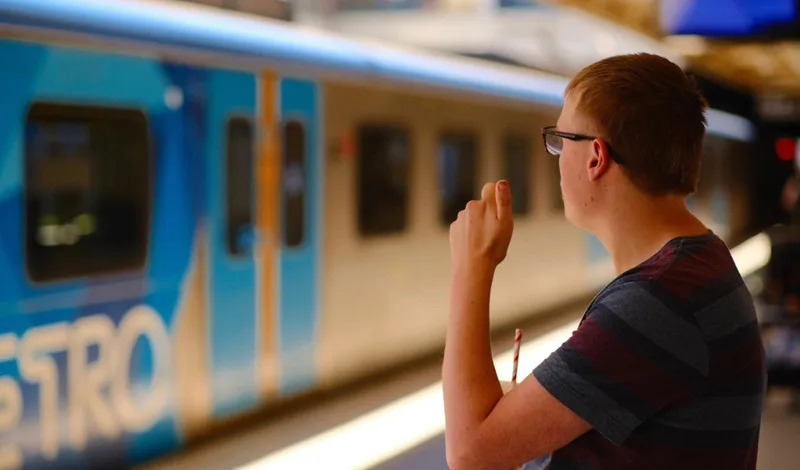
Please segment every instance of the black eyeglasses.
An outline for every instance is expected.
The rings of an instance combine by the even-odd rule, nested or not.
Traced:
[[[563,132],[555,130],[555,126],[550,126],[542,129],[542,134],[545,147],[547,152],[551,155],[556,156],[560,156],[563,150],[563,140],[564,138],[575,141],[592,140],[598,139],[598,137],[581,134]],[[606,145],[613,160],[619,164],[623,163],[622,162],[618,155],[606,142]]]

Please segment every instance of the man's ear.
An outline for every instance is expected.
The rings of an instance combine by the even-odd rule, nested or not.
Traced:
[[[595,139],[592,143],[592,155],[588,163],[588,177],[590,181],[595,181],[604,175],[606,171],[610,168],[612,161],[608,145],[603,140]]]

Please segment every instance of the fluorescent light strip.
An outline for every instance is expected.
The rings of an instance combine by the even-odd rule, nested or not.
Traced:
[[[735,262],[742,276],[745,277],[751,275],[767,264],[771,255],[771,243],[768,235],[761,233],[743,242],[731,251]]]
[[[443,433],[445,426],[441,382],[432,385],[386,405],[349,422],[290,446],[234,470],[290,470],[315,468],[322,463],[327,470],[366,470],[403,453]],[[568,339],[577,326],[577,321],[566,325],[526,342],[521,346],[519,370],[528,373]],[[734,259],[742,275],[747,276],[766,264],[770,254],[770,244],[767,235],[759,234],[732,250]],[[510,380],[513,353],[510,349],[494,358],[495,367],[501,380]]]
[[[755,131],[755,127],[753,123],[746,118],[719,110],[715,109],[708,109],[706,112],[708,126],[707,127],[708,132],[733,139],[744,141],[750,141],[754,139]]]

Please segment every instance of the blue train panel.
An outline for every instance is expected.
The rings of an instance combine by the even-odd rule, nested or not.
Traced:
[[[4,469],[64,468],[125,468],[181,447],[187,436],[216,417],[255,407],[257,394],[254,262],[252,252],[253,187],[242,174],[252,179],[255,142],[255,77],[251,75],[162,63],[157,60],[4,40],[0,42],[0,63],[14,65],[14,71],[0,74],[0,91],[4,104],[0,113],[0,328],[0,459]],[[233,192],[228,177],[243,181]]]
[[[187,208],[188,191],[165,190],[183,183],[174,179],[182,152],[164,96],[172,85],[160,62],[8,41],[0,42],[0,62],[15,65],[15,73],[3,73],[0,82],[5,107],[0,111],[2,182],[0,193],[0,251],[2,255],[0,300],[3,304],[0,333],[5,349],[0,365],[6,401],[3,445],[15,468],[35,468],[42,464],[64,468],[103,468],[140,461],[175,447],[180,440],[175,427],[170,337],[179,300],[181,281],[189,263],[193,221]]]

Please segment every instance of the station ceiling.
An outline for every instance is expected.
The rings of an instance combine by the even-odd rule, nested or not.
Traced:
[[[627,27],[645,35],[659,40],[685,57],[693,70],[706,73],[733,86],[750,89],[762,94],[776,94],[800,97],[800,42],[787,40],[765,42],[742,40],[716,40],[694,36],[664,36],[659,23],[659,0],[539,0],[547,3],[576,8]]]

